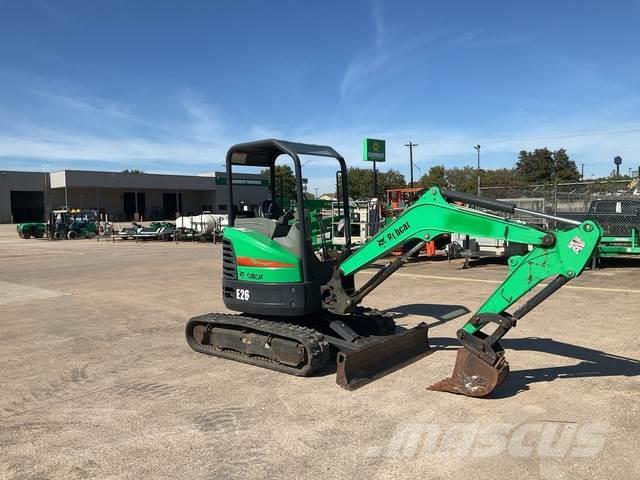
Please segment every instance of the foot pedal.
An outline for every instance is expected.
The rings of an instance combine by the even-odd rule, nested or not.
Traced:
[[[428,354],[430,350],[428,335],[428,326],[425,322],[411,329],[395,335],[385,336],[365,344],[359,348],[349,351],[337,352],[337,369],[336,384],[348,390],[354,390],[363,386],[370,382],[412,363]]]
[[[488,395],[499,385],[504,381],[509,372],[509,366],[503,354],[499,356],[495,364],[491,365],[464,348],[458,350],[455,366],[452,376],[444,379],[428,387],[429,390],[440,391],[464,395],[474,397],[483,397]]]

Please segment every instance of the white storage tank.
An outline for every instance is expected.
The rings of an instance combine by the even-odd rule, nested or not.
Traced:
[[[206,234],[210,234],[216,231],[221,231],[228,223],[228,216],[223,214],[218,214],[204,213],[200,215],[180,217],[176,219],[176,228],[184,228],[191,229],[200,233]]]

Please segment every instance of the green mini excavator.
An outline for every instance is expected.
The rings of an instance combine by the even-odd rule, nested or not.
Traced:
[[[330,147],[275,140],[264,140],[231,146],[226,158],[226,176],[233,179],[233,166],[268,168],[270,172],[270,196],[259,204],[254,215],[248,216],[234,208],[234,181],[227,181],[229,222],[223,233],[222,258],[222,296],[226,307],[241,314],[210,313],[189,319],[186,326],[186,340],[194,351],[306,377],[322,369],[335,357],[337,384],[350,390],[421,358],[429,352],[428,327],[424,322],[411,329],[400,330],[389,315],[361,306],[363,299],[393,273],[427,242],[452,232],[522,243],[530,246],[528,254],[510,257],[507,277],[456,334],[461,344],[451,377],[433,384],[429,389],[479,397],[489,395],[504,379],[510,369],[499,341],[524,316],[585,269],[603,232],[596,222],[566,220],[539,212],[526,211],[528,216],[539,216],[568,225],[562,228],[546,230],[486,212],[513,213],[520,210],[515,205],[435,188],[427,189],[390,224],[382,228],[358,248],[351,245],[347,169],[343,157]],[[304,192],[300,155],[330,158],[338,161],[346,247],[339,252],[314,248],[311,241],[307,202]],[[275,160],[282,155],[288,155],[293,162],[297,185],[295,201],[285,211],[276,201]],[[416,245],[381,268],[364,283],[357,286],[354,280],[355,274],[409,241]],[[524,300],[524,296],[546,279],[551,280]],[[510,314],[506,311],[520,300],[519,307]]]

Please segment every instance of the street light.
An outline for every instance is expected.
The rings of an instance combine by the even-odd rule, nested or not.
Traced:
[[[475,150],[476,148],[477,154],[477,195],[480,196],[480,152],[481,146],[482,145],[478,144],[473,146]]]

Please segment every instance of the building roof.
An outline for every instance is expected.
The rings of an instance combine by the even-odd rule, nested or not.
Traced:
[[[220,179],[224,179],[227,175],[223,172],[216,172],[212,175],[180,175],[95,171],[71,170],[64,170],[50,173],[51,188],[105,188],[132,189],[189,190],[207,191],[216,189],[216,184],[221,185]],[[238,174],[238,178],[247,179],[261,179],[261,175],[249,174]],[[233,175],[235,182],[236,174]]]

